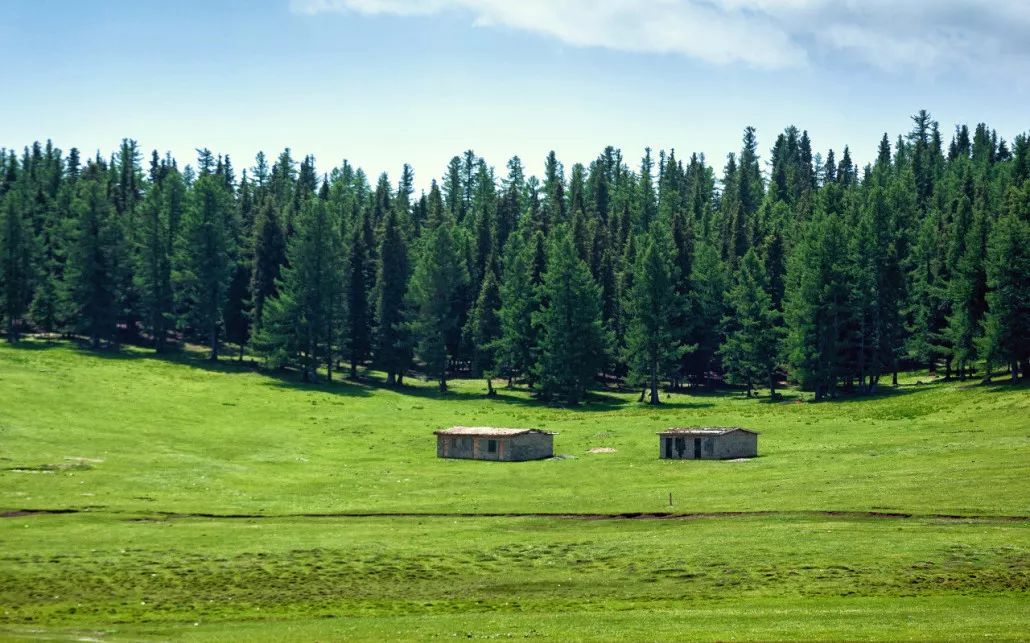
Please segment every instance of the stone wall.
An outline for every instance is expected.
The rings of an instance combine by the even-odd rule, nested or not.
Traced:
[[[667,458],[676,459],[730,459],[757,456],[757,435],[744,431],[735,431],[724,434],[700,436],[684,435],[659,436],[659,457],[663,459]],[[695,440],[700,440],[700,455],[696,457],[696,445]],[[671,450],[668,443],[671,439]]]
[[[553,456],[553,436],[545,433],[528,433],[514,436],[481,436],[437,435],[437,456],[443,458],[472,459],[510,461],[536,460]],[[494,450],[489,449],[493,441]]]
[[[513,436],[510,441],[510,450],[506,450],[503,459],[513,461],[534,460],[553,457],[553,435],[544,433],[528,433],[523,435]]]

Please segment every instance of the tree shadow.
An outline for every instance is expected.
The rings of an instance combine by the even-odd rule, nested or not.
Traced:
[[[583,404],[573,406],[563,405],[546,401],[532,397],[526,397],[526,393],[533,394],[529,388],[495,388],[495,394],[491,396],[486,391],[480,392],[454,390],[440,391],[436,386],[416,386],[410,385],[390,386],[379,380],[373,380],[365,383],[369,388],[389,391],[402,395],[424,399],[446,401],[470,401],[547,409],[559,409],[577,412],[611,411],[626,405],[626,400],[596,391],[589,391]],[[520,392],[524,395],[514,394]]]
[[[263,385],[289,389],[314,391],[349,396],[368,396],[372,394],[372,387],[342,379],[329,382],[323,380],[304,382],[299,373],[284,369],[280,370],[262,369],[255,360],[240,361],[234,358],[225,358],[210,360],[205,352],[182,348],[170,347],[165,351],[158,353],[149,349],[126,345],[115,347],[93,348],[86,342],[72,339],[46,344],[39,342],[21,342],[13,346],[19,350],[47,350],[59,348],[71,349],[76,354],[106,361],[139,362],[154,362],[180,365],[206,372],[224,374],[257,374],[266,380]]]
[[[916,385],[912,384],[895,387],[888,384],[879,386],[875,392],[846,391],[840,391],[836,398],[825,398],[817,403],[846,404],[858,402],[898,398],[929,391],[937,388],[936,382]],[[815,403],[814,399],[808,403]]]
[[[997,378],[990,382],[981,382],[976,384],[973,388],[986,391],[992,393],[997,393],[1017,391],[1025,391],[1030,390],[1030,379],[1023,379],[1018,382],[1014,383],[1006,377],[1004,380]]]

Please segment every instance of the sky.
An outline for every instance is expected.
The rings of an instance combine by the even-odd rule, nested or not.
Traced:
[[[531,173],[542,174],[544,157],[552,148],[566,167],[595,158],[606,145],[618,146],[634,166],[646,148],[703,153],[718,169],[739,145],[744,126],[757,127],[762,158],[767,159],[776,134],[790,124],[809,131],[817,152],[848,145],[859,164],[871,160],[884,131],[894,138],[910,128],[910,115],[925,107],[940,122],[947,141],[956,123],[985,122],[1007,139],[1030,129],[1030,2],[987,0],[219,0],[140,1],[4,0],[0,5],[0,147],[19,148],[36,140],[52,139],[59,148],[109,155],[125,137],[136,139],[144,151],[171,152],[182,164],[194,161],[196,147],[230,155],[237,170],[250,166],[259,149],[271,157],[288,146],[296,158],[312,153],[322,173],[346,159],[374,177],[386,170],[395,182],[403,162],[413,164],[420,188],[443,174],[448,158],[471,148],[502,174],[508,157],[519,155]]]

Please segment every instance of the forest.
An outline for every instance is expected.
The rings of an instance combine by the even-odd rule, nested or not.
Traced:
[[[488,396],[497,380],[528,385],[543,401],[577,405],[598,384],[628,386],[656,405],[666,390],[732,384],[753,395],[791,382],[823,399],[873,392],[901,370],[921,368],[944,377],[1027,379],[1030,368],[1030,140],[1024,132],[1007,141],[985,124],[956,126],[948,142],[929,113],[920,110],[907,133],[868,142],[875,161],[858,168],[849,148],[814,153],[808,133],[792,126],[779,133],[764,160],[753,127],[718,171],[703,155],[646,149],[639,162],[608,146],[590,163],[565,166],[551,151],[542,178],[527,175],[517,155],[500,171],[470,150],[452,158],[441,179],[416,196],[414,170],[404,163],[395,182],[384,172],[374,180],[348,161],[320,173],[312,156],[296,159],[289,149],[237,173],[229,157],[201,148],[193,165],[154,151],[147,162],[137,141],[126,139],[110,158],[61,151],[50,141],[0,153],[0,314],[8,343],[31,333],[74,336],[95,349],[142,343],[161,353],[191,343],[207,346],[211,358],[257,356],[262,368],[294,370],[306,381],[337,376],[361,378],[369,367],[382,371],[388,386],[403,386],[405,376],[426,376],[446,391],[448,378],[485,378]]]

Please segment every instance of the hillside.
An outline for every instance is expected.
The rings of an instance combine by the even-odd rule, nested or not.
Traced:
[[[1030,396],[1026,388],[924,382],[926,375],[910,374],[899,389],[876,397],[817,403],[792,390],[781,403],[745,399],[741,394],[672,395],[660,409],[640,406],[630,394],[606,393],[573,410],[543,406],[519,389],[486,399],[481,381],[459,381],[443,396],[428,382],[394,392],[378,385],[374,377],[363,382],[312,386],[225,362],[214,364],[188,354],[162,361],[143,351],[86,352],[67,344],[0,347],[0,572],[0,634],[20,636],[220,638],[228,631],[258,639],[451,635],[617,638],[840,637],[1019,635],[1030,621],[1024,593],[1030,588]],[[556,459],[524,464],[437,460],[432,430],[453,424],[532,426],[555,430]],[[760,458],[744,462],[658,461],[656,432],[669,425],[742,425],[760,431]],[[672,511],[673,518],[614,516]],[[598,514],[577,518],[527,514]]]

